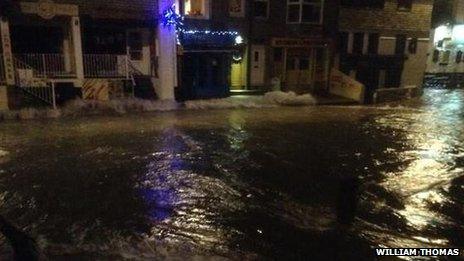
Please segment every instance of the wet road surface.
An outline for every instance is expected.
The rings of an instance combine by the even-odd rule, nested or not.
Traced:
[[[1,122],[0,127],[0,213],[33,236],[52,260],[96,260],[190,258],[270,260],[328,259],[333,258],[371,260],[374,247],[464,247],[464,92],[457,90],[428,90],[423,98],[398,105],[372,108],[360,107],[290,107],[235,110],[185,111],[117,117],[97,117],[43,121]],[[361,180],[359,205],[356,220],[350,230],[336,230],[336,206],[340,182],[350,177],[357,177]],[[8,254],[8,244],[1,238],[3,253]]]

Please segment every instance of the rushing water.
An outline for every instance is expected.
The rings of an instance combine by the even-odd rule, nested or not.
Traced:
[[[186,111],[118,117],[101,117],[0,123],[0,213],[33,236],[51,259],[66,260],[97,260],[182,258],[243,259],[280,259],[336,258],[363,260],[372,258],[372,247],[464,247],[464,91],[429,90],[422,99],[393,107],[289,107],[240,110]],[[335,229],[335,209],[340,182],[348,177],[359,177],[361,181],[359,206],[356,220],[350,230],[339,231]],[[4,255],[9,254],[8,245],[1,238]]]

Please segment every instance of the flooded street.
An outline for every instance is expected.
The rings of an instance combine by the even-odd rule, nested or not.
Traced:
[[[289,107],[231,110],[183,111],[116,117],[65,118],[45,121],[0,122],[0,213],[34,237],[51,260],[106,260],[199,257],[210,257],[214,259],[255,260],[269,259],[288,260],[330,257],[370,261],[373,247],[464,247],[464,92],[460,90],[427,90],[423,98],[395,106],[369,107]],[[340,183],[348,177],[359,177],[361,181],[359,206],[356,219],[350,231],[335,231],[337,197]],[[9,254],[8,244],[1,238],[3,253]]]

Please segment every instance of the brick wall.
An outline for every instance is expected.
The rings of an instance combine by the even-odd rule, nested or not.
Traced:
[[[347,31],[376,31],[385,32],[381,35],[394,35],[398,33],[405,33],[411,36],[413,35],[419,37],[428,37],[431,24],[433,5],[433,1],[429,0],[421,0],[413,1],[413,3],[411,11],[397,11],[397,1],[387,0],[383,9],[369,9],[351,8],[343,7],[340,9],[339,24],[340,30]]]

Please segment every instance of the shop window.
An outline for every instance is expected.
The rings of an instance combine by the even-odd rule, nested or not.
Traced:
[[[364,40],[364,33],[355,33],[354,35],[353,42],[353,46],[352,53],[355,54],[362,54],[363,50]]]
[[[278,48],[274,48],[274,59],[273,57],[274,62],[282,62],[283,54],[283,48],[277,47]]]
[[[183,0],[183,3],[184,15],[188,17],[189,18],[196,18],[201,19],[208,18],[209,16],[209,0]]]
[[[323,0],[287,0],[287,23],[291,24],[296,23],[305,23],[318,24],[322,23],[323,15],[322,16],[323,8]]]
[[[235,17],[244,17],[245,15],[245,0],[229,0],[229,10],[230,16]]]
[[[369,33],[368,44],[368,53],[371,54],[376,54],[378,53],[379,39],[379,34],[377,33],[371,33],[370,35]]]
[[[256,18],[260,18],[264,19],[268,18],[269,12],[269,1],[267,0],[254,0],[253,5],[253,16]]]
[[[417,38],[412,38],[409,42],[408,49],[409,53],[414,54],[417,52],[417,48],[418,40]]]
[[[399,55],[403,55],[405,51],[406,46],[406,42],[407,40],[405,35],[400,35],[402,34],[398,35],[397,34],[396,39],[395,54]]]
[[[400,11],[410,11],[412,7],[412,0],[397,0],[397,9]]]

